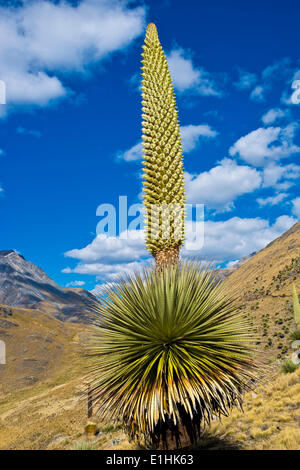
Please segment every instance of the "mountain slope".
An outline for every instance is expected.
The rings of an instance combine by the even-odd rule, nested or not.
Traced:
[[[86,325],[62,322],[51,315],[35,310],[18,309],[0,305],[0,338],[7,343],[7,365],[0,365],[0,449],[70,449],[78,441],[86,442],[82,431],[87,421],[86,404],[80,401],[86,361],[82,356],[81,345],[85,344],[89,330]],[[258,345],[267,357],[281,360],[291,353],[288,338],[289,333],[295,326],[293,321],[291,287],[294,281],[300,294],[300,222],[287,232],[254,255],[230,274],[224,281],[230,289],[237,291],[242,301],[243,306],[257,329]],[[281,375],[280,364],[274,363],[271,368],[273,374],[265,378],[255,391],[245,394],[244,413],[235,409],[229,417],[214,421],[206,434],[201,437],[200,449],[300,449],[299,415],[300,395],[300,368],[292,374]],[[120,428],[102,424],[100,418],[94,417],[101,431],[93,443],[95,449],[136,449],[136,444],[128,442]],[[48,305],[44,300],[35,305]],[[268,337],[273,342],[268,346]],[[40,282],[47,285],[51,283]]]
[[[292,296],[292,284],[295,283],[297,291],[300,294],[300,223],[297,223],[281,236],[273,241],[230,274],[224,281],[228,288],[235,291],[241,300],[244,308],[257,330],[259,338],[257,342],[258,348],[262,350],[266,356],[279,359],[290,354],[289,341],[289,334],[296,326],[293,319]]]
[[[0,397],[10,392],[14,394],[18,390],[33,386],[57,375],[61,369],[72,364],[75,355],[79,351],[87,326],[77,323],[63,322],[48,314],[35,310],[9,308],[0,305],[0,340],[5,341],[6,351],[6,364],[0,364]]]
[[[86,315],[92,303],[95,299],[93,295],[83,289],[70,289],[64,288],[55,283],[43,270],[27,260],[21,255],[12,250],[4,250],[0,252],[0,302],[9,306],[41,310],[52,314],[58,318],[69,321],[85,321]]]

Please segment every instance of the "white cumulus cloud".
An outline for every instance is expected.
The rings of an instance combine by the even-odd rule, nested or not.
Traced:
[[[71,282],[70,282],[65,286],[68,287],[81,287],[86,284],[84,283],[86,282],[82,281],[76,280]]]
[[[13,8],[0,6],[0,62],[1,78],[6,84],[8,106],[19,105],[33,105],[44,106],[59,98],[66,96],[69,90],[62,81],[61,75],[65,74],[66,79],[71,72],[84,73],[88,71],[90,65],[105,59],[112,53],[125,48],[142,32],[144,25],[145,9],[141,7],[130,8],[127,0],[84,0],[73,5],[65,1],[34,0],[24,2],[21,6]]]
[[[65,256],[81,260],[82,261],[90,263],[101,262],[116,262],[138,260],[147,254],[144,244],[144,237],[142,231],[130,231],[124,232],[117,237],[107,237],[106,235],[102,234],[97,235],[95,239],[87,246],[81,249],[74,249],[66,252]]]
[[[282,165],[273,163],[269,163],[263,170],[263,187],[273,187],[284,190],[289,188],[294,185],[296,180],[300,177],[300,166],[295,164]]]
[[[277,195],[264,198],[258,198],[257,201],[260,206],[263,207],[268,205],[273,206],[278,204],[284,200],[288,195],[285,193],[279,193],[281,194],[277,194]]]
[[[284,128],[278,127],[259,128],[240,138],[229,150],[230,156],[238,156],[246,162],[256,166],[262,166],[271,161],[279,160],[290,156],[300,152],[300,147],[294,144],[293,140],[298,126],[294,123],[292,123]]]
[[[272,225],[268,220],[260,218],[243,218],[235,217],[222,221],[205,221],[204,228],[204,245],[200,246],[198,252],[195,249],[195,243],[188,239],[183,250],[183,255],[196,257],[217,262],[233,261],[263,248],[269,243],[291,227],[297,221],[295,218],[284,215],[277,218]],[[192,231],[187,229],[188,235]]]
[[[195,125],[191,125],[181,126],[180,128],[184,153],[188,153],[195,149],[199,144],[201,140],[215,138],[218,134],[218,132],[206,124]],[[140,160],[142,157],[142,144],[143,143],[139,142],[124,152],[119,152],[116,159],[128,161],[127,162]]]
[[[284,82],[288,76],[292,74],[291,60],[288,58],[283,58],[274,62],[272,65],[268,66],[264,69],[260,75],[259,82],[253,89],[250,95],[250,99],[256,101],[261,102],[265,101],[266,97],[265,95],[270,92],[275,84],[280,82]]]
[[[235,87],[241,90],[246,90],[250,88],[257,82],[257,78],[256,74],[239,69],[239,77],[238,81],[234,83]]]
[[[121,160],[127,161],[127,162],[140,160],[142,157],[143,148],[142,147],[142,142],[139,142],[124,152],[119,152],[117,156],[118,159]]]
[[[262,102],[263,102],[265,98],[264,97],[264,92],[265,90],[263,86],[259,85],[257,85],[252,91],[250,95],[250,98],[255,101]]]
[[[199,258],[220,263],[233,261],[263,248],[269,243],[291,227],[298,219],[284,215],[277,218],[273,224],[262,218],[244,218],[235,217],[221,221],[208,220],[204,222],[204,243],[202,237],[196,237],[192,221],[186,222],[186,243],[181,253],[183,257]],[[65,254],[78,260],[78,264],[73,268],[67,267],[61,272],[94,275],[98,281],[112,282],[117,279],[120,274],[132,273],[152,264],[153,260],[144,247],[143,235],[141,231],[139,236],[132,239],[130,243],[130,249],[124,257],[122,253],[122,245],[126,251],[128,244],[125,239],[120,243],[119,237],[105,242],[97,238],[86,247],[78,250],[72,250]],[[203,233],[203,227],[202,222],[195,222],[202,225],[198,229],[198,233]],[[300,210],[300,203],[296,201],[295,206]],[[117,248],[118,256],[114,253]]]
[[[170,70],[173,83],[175,88],[180,92],[191,91],[203,96],[221,96],[222,94],[218,88],[212,75],[202,67],[197,67],[194,65],[189,53],[181,48],[175,48],[167,55],[167,59]]]
[[[62,270],[63,273],[71,273],[93,275],[97,276],[97,280],[104,281],[112,281],[117,278],[121,274],[129,274],[134,272],[140,270],[149,263],[149,254],[146,250],[144,242],[144,231],[130,231],[124,232],[116,237],[108,237],[102,234],[97,235],[93,241],[84,248],[71,250],[65,253],[65,256],[76,259],[79,263],[73,268],[67,267]]]
[[[216,137],[218,133],[208,125],[204,124],[202,125],[191,125],[181,126],[180,130],[182,139],[183,149],[184,153],[188,153],[196,148],[202,138],[212,138]]]
[[[283,110],[279,108],[273,108],[269,110],[262,116],[261,120],[265,125],[269,125],[274,123],[279,120],[285,118],[289,116],[289,111],[287,110]]]
[[[79,263],[74,269],[66,268],[61,271],[64,273],[75,273],[80,274],[95,275],[97,278],[97,280],[106,281],[112,281],[117,279],[121,275],[127,274],[131,274],[137,271],[141,271],[147,265],[146,261],[143,262],[139,261],[134,262],[114,264],[94,263]]]
[[[196,175],[186,173],[187,200],[191,203],[202,203],[220,212],[228,211],[234,208],[234,200],[241,195],[252,192],[260,187],[262,179],[260,173],[255,169],[245,165],[239,165],[234,161],[228,158],[222,160],[219,164],[210,170]]]

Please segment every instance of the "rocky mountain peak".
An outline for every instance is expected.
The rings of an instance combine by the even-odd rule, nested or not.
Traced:
[[[82,320],[86,313],[90,305],[95,299],[93,295],[82,289],[78,291],[61,287],[46,274],[42,269],[26,259],[14,250],[2,250],[0,253],[0,303],[10,306],[35,309],[54,314],[58,318],[66,320]]]

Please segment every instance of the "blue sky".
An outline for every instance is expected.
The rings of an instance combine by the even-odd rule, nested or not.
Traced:
[[[169,63],[177,98],[183,140],[188,201],[205,204],[205,245],[191,255],[227,264],[263,247],[300,219],[299,179],[300,175],[300,107],[297,88],[300,83],[299,22],[300,8],[297,1],[235,1],[213,0],[209,2],[169,0],[141,2],[86,0],[70,2],[30,1],[0,1],[0,79],[6,83],[6,105],[0,104],[0,208],[1,220],[0,249],[16,249],[28,259],[39,265],[59,284],[81,286],[91,290],[96,283],[112,281],[117,273],[132,269],[148,256],[143,247],[143,240],[104,239],[96,235],[96,209],[102,202],[117,205],[119,195],[127,195],[129,204],[140,202],[141,182],[140,136],[141,130],[139,82],[140,56],[146,24],[154,20]]]

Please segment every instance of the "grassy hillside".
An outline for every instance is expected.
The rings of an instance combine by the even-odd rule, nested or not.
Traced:
[[[300,368],[295,372],[287,375],[277,374],[270,381],[263,384],[254,392],[248,393],[245,398],[244,412],[234,410],[228,418],[223,418],[221,423],[217,422],[213,423],[208,432],[198,446],[198,448],[221,449],[278,450],[300,450]]]
[[[257,346],[267,360],[281,360],[290,355],[289,343],[289,335],[296,327],[293,316],[292,299],[292,286],[294,282],[300,295],[300,223],[297,223],[289,230],[251,258],[236,270],[224,281],[230,289],[235,290],[241,300],[243,308],[247,313],[257,331],[258,337]]]
[[[0,449],[70,449],[82,446],[98,449],[136,449],[137,445],[129,441],[120,428],[101,422],[101,417],[94,418],[100,431],[94,440],[86,441],[84,430],[87,420],[86,400],[82,400],[82,396],[85,361],[82,356],[81,344],[85,342],[87,327],[79,324],[63,323],[59,320],[35,310],[13,309],[12,316],[0,316],[0,339],[6,340],[8,364],[0,367]],[[229,288],[238,291],[244,308],[257,330],[258,340],[257,346],[268,362],[272,362],[271,369],[262,384],[255,391],[245,395],[244,412],[235,410],[221,422],[215,421],[203,437],[198,447],[210,449],[300,449],[300,368],[294,373],[285,375],[280,371],[283,359],[291,355],[289,334],[295,328],[292,309],[292,283],[294,282],[300,294],[300,222],[250,259],[224,280]]]
[[[11,392],[15,394],[17,390],[29,387],[58,375],[74,358],[80,349],[80,336],[84,331],[84,327],[78,324],[64,323],[49,315],[36,310],[18,309],[9,309],[10,315],[6,315],[0,307],[0,334],[0,339],[6,342],[6,365],[0,365],[0,398]]]
[[[72,422],[76,422],[76,429],[81,428],[86,422],[87,413],[81,402],[83,387],[82,378],[85,373],[85,366],[82,354],[82,345],[85,340],[87,329],[85,325],[70,323],[64,323],[50,315],[34,310],[9,308],[5,306],[0,306],[0,339],[5,340],[7,351],[7,365],[0,365],[0,449],[12,448],[17,449],[36,449],[45,448],[45,443],[49,444],[52,436],[56,436],[63,429],[65,434]],[[60,418],[62,412],[64,419],[62,423]],[[76,421],[71,417],[76,414]]]
[[[72,379],[68,375],[60,377],[60,385],[55,385],[55,381],[39,387],[32,388],[30,394],[19,393],[0,401],[0,449],[73,449],[83,444],[94,449],[139,449],[136,444],[128,441],[126,436],[120,428],[101,422],[101,418],[94,418],[100,432],[93,440],[87,441],[84,434],[84,427],[87,422],[86,411],[86,403],[81,401],[82,382],[80,378]],[[300,449],[300,369],[291,374],[283,375],[277,372],[273,378],[263,384],[254,392],[248,393],[245,398],[244,412],[234,410],[228,418],[223,418],[221,422],[215,421],[203,436],[197,448],[216,449]]]

